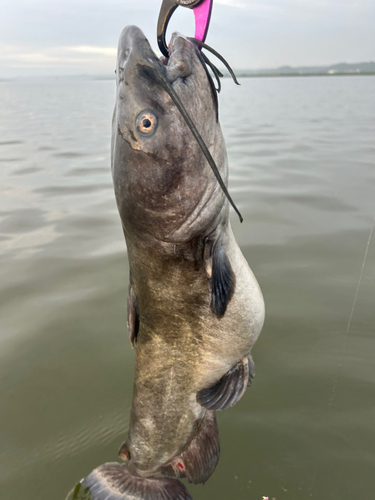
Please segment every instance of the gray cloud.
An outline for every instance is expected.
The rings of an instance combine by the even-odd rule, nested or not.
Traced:
[[[213,18],[207,41],[225,55],[235,68],[259,68],[279,66],[284,64],[295,65],[327,64],[342,61],[375,60],[375,3],[368,0],[351,1],[343,0],[214,0]],[[117,41],[122,28],[128,24],[135,24],[141,27],[152,44],[156,48],[156,24],[161,0],[32,0],[2,0],[0,14],[0,76],[38,71],[44,74],[55,73],[107,73],[113,71]],[[171,29],[190,35],[194,30],[193,14],[187,9],[179,8],[171,22]]]

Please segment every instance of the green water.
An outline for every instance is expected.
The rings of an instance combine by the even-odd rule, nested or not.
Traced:
[[[265,327],[253,351],[258,375],[252,387],[234,408],[218,414],[222,456],[214,476],[203,486],[188,487],[195,500],[262,500],[262,495],[279,500],[348,500],[374,497],[375,437],[375,233],[369,242],[375,215],[375,77],[243,79],[239,89],[226,80],[221,98],[221,120],[230,158],[230,190],[246,221],[241,225],[232,213],[235,235],[264,292],[267,310]],[[117,460],[117,449],[125,437],[130,412],[134,359],[126,334],[126,306],[128,271],[126,252],[112,189],[109,161],[110,124],[115,92],[113,81],[70,80],[0,82],[0,402],[0,496],[2,500],[63,500],[76,483],[101,463]]]

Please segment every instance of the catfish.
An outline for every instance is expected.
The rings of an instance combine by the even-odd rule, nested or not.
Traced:
[[[157,58],[140,28],[129,26],[123,30],[119,41],[116,73],[117,87],[112,133],[112,171],[115,195],[127,246],[130,272],[128,302],[128,330],[131,344],[135,348],[136,362],[132,407],[128,436],[118,452],[124,463],[108,463],[96,468],[81,484],[94,500],[187,500],[191,498],[181,478],[193,483],[206,483],[217,465],[220,451],[216,411],[232,407],[240,400],[256,373],[250,352],[261,331],[264,320],[264,302],[260,288],[237,244],[229,220],[230,197],[227,190],[228,162],[225,144],[218,118],[217,98],[207,68],[207,62],[194,42],[178,34],[172,36],[168,58]]]

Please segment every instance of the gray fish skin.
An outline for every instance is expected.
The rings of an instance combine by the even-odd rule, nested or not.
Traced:
[[[130,336],[136,351],[135,377],[130,427],[127,440],[120,450],[120,456],[126,460],[127,469],[137,477],[156,478],[164,476],[185,477],[194,482],[205,482],[216,466],[219,452],[214,412],[197,403],[197,393],[215,384],[238,363],[250,356],[251,349],[262,329],[264,318],[264,301],[258,284],[236,242],[228,219],[229,209],[228,203],[207,161],[179,111],[164,88],[145,75],[144,67],[156,68],[170,83],[194,122],[217,165],[223,180],[227,185],[228,165],[225,145],[206,73],[192,43],[179,34],[173,34],[168,65],[157,58],[140,29],[131,25],[122,32],[119,42],[117,66],[117,93],[113,121],[112,150],[112,173],[117,204],[126,240],[130,269],[130,286],[128,313]],[[211,308],[214,250],[225,256],[234,279],[233,286],[224,314],[215,314]],[[137,127],[137,119],[144,112],[150,113],[158,120],[154,131],[144,136]],[[210,446],[214,442],[211,455],[200,460]],[[207,468],[206,473],[198,474],[197,468]]]

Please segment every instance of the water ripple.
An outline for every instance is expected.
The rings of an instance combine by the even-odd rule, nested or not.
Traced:
[[[223,453],[222,466],[226,473],[214,475],[208,490],[194,489],[193,498],[262,498],[267,487],[278,499],[287,485],[289,498],[308,499],[313,465],[319,464],[315,480],[316,498],[372,498],[374,456],[372,396],[374,381],[373,303],[375,247],[370,246],[345,357],[339,355],[368,235],[368,226],[375,213],[374,180],[374,77],[244,79],[240,88],[235,90],[224,80],[220,116],[230,164],[230,192],[246,218],[241,226],[233,215],[234,232],[265,293],[267,309],[266,327],[256,347],[257,380],[250,392],[233,410],[219,414],[221,439],[228,453]],[[1,441],[0,470],[2,494],[6,500],[33,498],[44,500],[66,496],[60,488],[70,489],[80,472],[107,459],[102,448],[109,444],[114,455],[125,434],[130,410],[133,356],[126,337],[126,293],[128,274],[124,241],[113,192],[110,168],[110,126],[115,93],[114,82],[65,81],[29,83],[27,95],[23,82],[2,83],[0,96],[1,178],[0,246],[1,348]],[[339,362],[343,363],[333,409],[328,412],[328,403]]]
[[[50,186],[36,189],[32,192],[49,196],[62,195],[60,196],[68,195],[72,195],[87,194],[97,192],[102,192],[109,189],[113,190],[112,184],[102,184],[88,185],[76,186],[72,185],[62,186]]]

